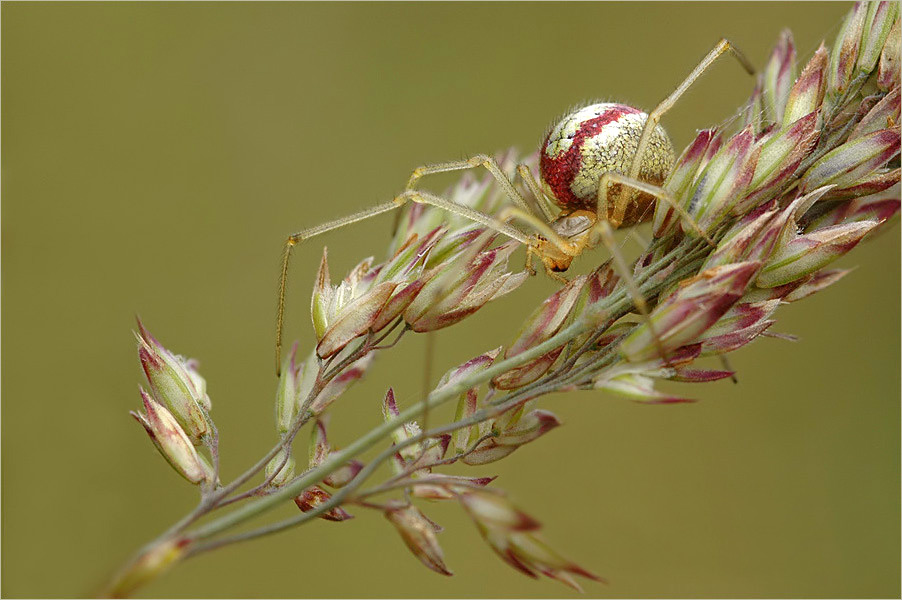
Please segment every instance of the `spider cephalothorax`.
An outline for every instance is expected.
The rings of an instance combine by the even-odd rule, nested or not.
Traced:
[[[589,243],[589,237],[597,220],[595,211],[580,209],[570,212],[564,212],[549,224],[550,229],[562,239],[572,244],[572,248],[562,249],[559,244],[553,243],[541,235],[537,236],[536,253],[549,272],[557,273],[568,270],[575,256],[579,252],[581,247]]]
[[[607,172],[628,173],[631,161],[636,152],[647,117],[646,113],[622,104],[610,103],[596,103],[573,111],[558,122],[546,136],[540,152],[540,169],[543,191],[566,213],[578,210],[598,211],[615,227],[634,224],[650,217],[652,212],[649,208],[655,197],[645,193],[637,193],[629,203],[609,202],[604,211],[599,211],[596,204],[601,176]],[[638,179],[659,186],[669,173],[674,161],[673,147],[665,131],[659,125],[654,128],[641,161]],[[619,184],[613,184],[608,191],[608,198],[619,198]]]

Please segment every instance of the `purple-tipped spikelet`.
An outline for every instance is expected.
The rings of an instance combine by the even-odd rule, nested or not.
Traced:
[[[267,464],[264,470],[264,475],[268,483],[267,487],[272,488],[277,488],[282,486],[292,479],[294,475],[296,463],[294,458],[283,448],[280,452],[275,455]]]
[[[196,484],[213,479],[212,471],[192,444],[185,432],[171,413],[163,406],[155,401],[148,393],[141,389],[140,391],[145,412],[134,412],[130,413],[145,429],[156,447],[163,456],[178,473],[190,482]]]
[[[785,29],[781,34],[762,73],[762,78],[752,98],[758,100],[759,104],[752,112],[755,119],[761,118],[771,122],[781,121],[783,116],[789,91],[796,78],[796,50],[791,32]]]
[[[505,357],[514,356],[547,340],[560,331],[580,296],[584,284],[587,278],[583,276],[575,279],[544,301],[525,322],[518,337],[505,352]],[[558,357],[562,348],[557,348],[531,362],[501,375],[493,380],[493,384],[500,389],[514,389],[535,381],[547,371]]]
[[[638,362],[655,357],[661,358],[678,348],[695,343],[704,332],[718,321],[743,294],[752,278],[761,266],[758,262],[752,261],[713,267],[688,280],[681,282],[679,288],[659,304],[649,317],[648,322],[635,330],[620,346],[620,351],[629,361]]]
[[[604,580],[562,556],[548,546],[536,532],[541,527],[537,521],[511,504],[507,499],[500,495],[474,491],[461,494],[460,501],[491,548],[508,564],[519,571],[533,578],[537,578],[539,574],[555,579],[580,592],[583,590],[571,575],[576,575],[600,582]]]
[[[195,363],[169,351],[147,331],[139,319],[138,324],[139,358],[154,395],[163,402],[193,442],[197,445],[211,430],[208,412],[211,407],[210,399],[206,392],[206,382],[197,372]]]
[[[500,460],[511,454],[522,445],[536,440],[549,431],[561,425],[561,423],[554,414],[546,410],[536,409],[521,417],[513,424],[502,430],[496,435],[485,440],[474,448],[475,449],[461,459],[465,464],[472,465],[486,464]]]
[[[310,512],[319,508],[330,500],[332,496],[325,490],[322,487],[314,485],[304,490],[300,495],[295,497],[294,501],[298,508],[303,512]],[[338,522],[349,520],[355,517],[340,506],[336,506],[323,511],[317,516],[324,520]]]
[[[319,466],[332,454],[339,450],[330,446],[327,436],[325,419],[319,419],[314,422],[311,431],[311,436],[309,448],[309,465],[311,469]],[[332,488],[339,489],[351,482],[364,467],[362,462],[355,460],[351,460],[336,469],[323,479],[323,483]]]
[[[804,116],[816,111],[823,101],[826,88],[826,75],[828,55],[825,46],[822,44],[805,67],[793,86],[790,90],[786,100],[782,121],[783,129]]]
[[[443,575],[453,575],[445,565],[443,552],[438,543],[436,535],[442,528],[426,517],[416,506],[398,501],[392,501],[385,510],[385,516],[396,528],[407,546],[420,561],[430,569]]]

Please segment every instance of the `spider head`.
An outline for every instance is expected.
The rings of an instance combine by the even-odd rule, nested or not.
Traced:
[[[592,228],[596,221],[596,216],[594,212],[583,210],[564,213],[548,225],[560,238],[553,241],[539,236],[536,249],[547,269],[553,272],[562,272],[568,270],[574,257],[579,255],[588,244]]]
[[[558,273],[567,271],[575,257],[565,253],[556,245],[543,238],[539,238],[536,247],[536,251],[547,271]]]
[[[540,170],[544,191],[561,208],[568,211],[583,210],[596,211],[599,180],[605,172],[616,171],[627,175],[647,117],[645,113],[626,105],[610,103],[597,103],[573,111],[556,124],[547,135],[540,151]],[[658,185],[663,181],[671,169],[674,160],[672,144],[662,127],[656,125],[640,163],[639,179]]]

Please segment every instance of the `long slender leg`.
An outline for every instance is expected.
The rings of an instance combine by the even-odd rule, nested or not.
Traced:
[[[527,271],[532,276],[536,275],[536,271],[533,265],[533,258],[536,253],[535,246],[527,246],[527,250],[526,263],[525,267]]]
[[[550,211],[547,205],[543,200],[544,195],[538,182],[534,175],[527,165],[520,163],[517,167],[518,173],[527,186],[534,198],[535,203],[538,210],[545,218],[548,223],[554,220],[554,216]]]
[[[432,389],[432,370],[435,354],[435,331],[429,331],[425,333],[424,363],[423,382],[422,397],[426,398]],[[429,431],[429,403],[424,401],[420,421],[421,431]],[[420,456],[414,462],[418,462],[426,452],[429,446],[423,443],[423,449]]]
[[[597,219],[594,229],[598,231],[602,241],[612,256],[615,269],[625,283],[635,306],[648,326],[662,359],[667,363],[668,359],[664,349],[663,343],[655,331],[653,325],[648,317],[649,313],[646,302],[632,276],[613,237],[611,227],[606,218],[606,208],[599,200]],[[706,241],[711,247],[715,247],[714,243],[699,227],[692,218],[675,200],[669,192],[657,186],[614,172],[607,172],[600,178],[599,195],[612,183],[621,184],[621,190],[629,189],[647,193],[666,203],[692,227],[700,237]],[[589,238],[591,244],[592,234]]]
[[[594,228],[599,232],[600,238],[612,257],[615,270],[625,284],[628,292],[644,323],[648,326],[659,353],[666,365],[669,361],[663,343],[657,333],[649,317],[649,312],[647,303],[632,275],[613,236],[612,228],[606,220],[602,219],[597,222]]]
[[[450,161],[429,165],[420,166],[413,171],[406,186],[407,191],[413,190],[419,180],[426,175],[484,167],[490,172],[514,204],[525,212],[532,212],[532,210],[520,193],[516,190],[511,181],[502,170],[495,159],[485,154],[479,154],[466,160]]]
[[[577,256],[582,248],[580,244],[566,240],[557,233],[545,222],[531,213],[523,211],[514,207],[509,207],[502,210],[499,214],[499,219],[505,220],[512,219],[516,219],[524,222],[529,225],[540,235],[557,247],[565,254],[569,256]]]
[[[279,282],[278,303],[276,327],[276,374],[280,376],[282,339],[284,320],[284,311],[286,290],[292,251],[295,246],[308,239],[329,231],[367,219],[400,207],[403,203],[393,200],[339,219],[334,220],[317,226],[296,232],[288,236],[284,244]]]
[[[599,195],[612,183],[621,184],[621,190],[629,188],[633,190],[647,193],[664,202],[669,206],[703,239],[712,247],[716,247],[714,243],[704,232],[694,220],[667,190],[643,181],[615,172],[607,172],[600,178]],[[599,221],[606,219],[606,208],[599,200],[597,217]]]
[[[732,54],[749,74],[754,75],[755,69],[742,53],[725,38],[721,39],[690,73],[680,85],[655,108],[649,115],[644,126],[636,151],[632,158],[629,170],[627,174],[631,179],[638,179],[643,157],[651,138],[652,133],[663,115],[667,112],[694,82],[722,55],[727,52]],[[626,206],[626,201],[636,192],[622,189],[616,201],[619,206]],[[607,190],[603,190],[606,201]]]
[[[279,285],[279,295],[276,328],[276,371],[278,375],[281,367],[281,352],[284,317],[285,297],[291,256],[293,248],[306,240],[324,233],[385,213],[402,206],[410,201],[427,204],[443,209],[481,224],[526,245],[531,243],[527,236],[517,229],[499,219],[426,192],[412,190],[403,193],[390,201],[336,220],[294,233],[288,236],[284,245]]]
[[[627,234],[641,249],[645,249],[649,246],[649,241],[642,235],[638,231],[636,227],[630,227]]]
[[[396,200],[403,198],[402,203],[408,201],[430,205],[458,215],[483,225],[526,245],[531,244],[528,236],[518,229],[506,223],[507,218],[503,211],[497,218],[493,216],[453,202],[431,193],[418,190],[410,190],[401,194]]]

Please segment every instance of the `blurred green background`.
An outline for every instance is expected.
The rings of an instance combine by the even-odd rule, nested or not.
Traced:
[[[791,27],[803,58],[824,38],[832,44],[846,3],[562,4],[6,3],[2,7],[2,278],[3,290],[2,537],[3,597],[93,595],[127,556],[194,506],[195,490],[170,471],[127,411],[138,407],[139,370],[132,331],[136,312],[168,347],[201,360],[222,438],[225,476],[235,476],[274,443],[272,334],[279,253],[285,234],[392,197],[416,165],[515,146],[531,152],[552,120],[572,105],[600,97],[650,109],[680,81],[720,36],[730,37],[760,68],[781,28]],[[841,261],[859,268],[833,289],[781,310],[775,330],[800,335],[799,344],[765,338],[731,356],[741,380],[674,388],[702,400],[692,405],[644,406],[596,393],[560,395],[545,401],[567,425],[502,462],[479,469],[545,524],[545,538],[569,557],[610,579],[609,586],[586,584],[590,597],[887,597],[900,595],[899,225]],[[455,577],[445,579],[421,567],[381,516],[357,509],[358,519],[342,524],[325,522],[192,559],[142,591],[146,596],[535,597],[571,595],[556,582],[529,580],[497,561],[457,506],[428,507],[446,530],[440,537]],[[417,399],[424,339],[414,336],[376,362],[367,381],[349,392],[332,422],[339,446],[379,420],[379,401],[390,384],[403,404]],[[309,286],[324,242],[336,277],[363,256],[383,254],[391,219],[385,217],[325,237],[298,252],[289,303],[288,336],[310,344]],[[556,284],[537,276],[517,292],[438,337],[437,372],[512,339],[518,324]],[[722,59],[663,121],[679,148],[699,129],[729,119],[753,83],[731,59]],[[599,249],[577,261],[583,270],[606,258]]]

